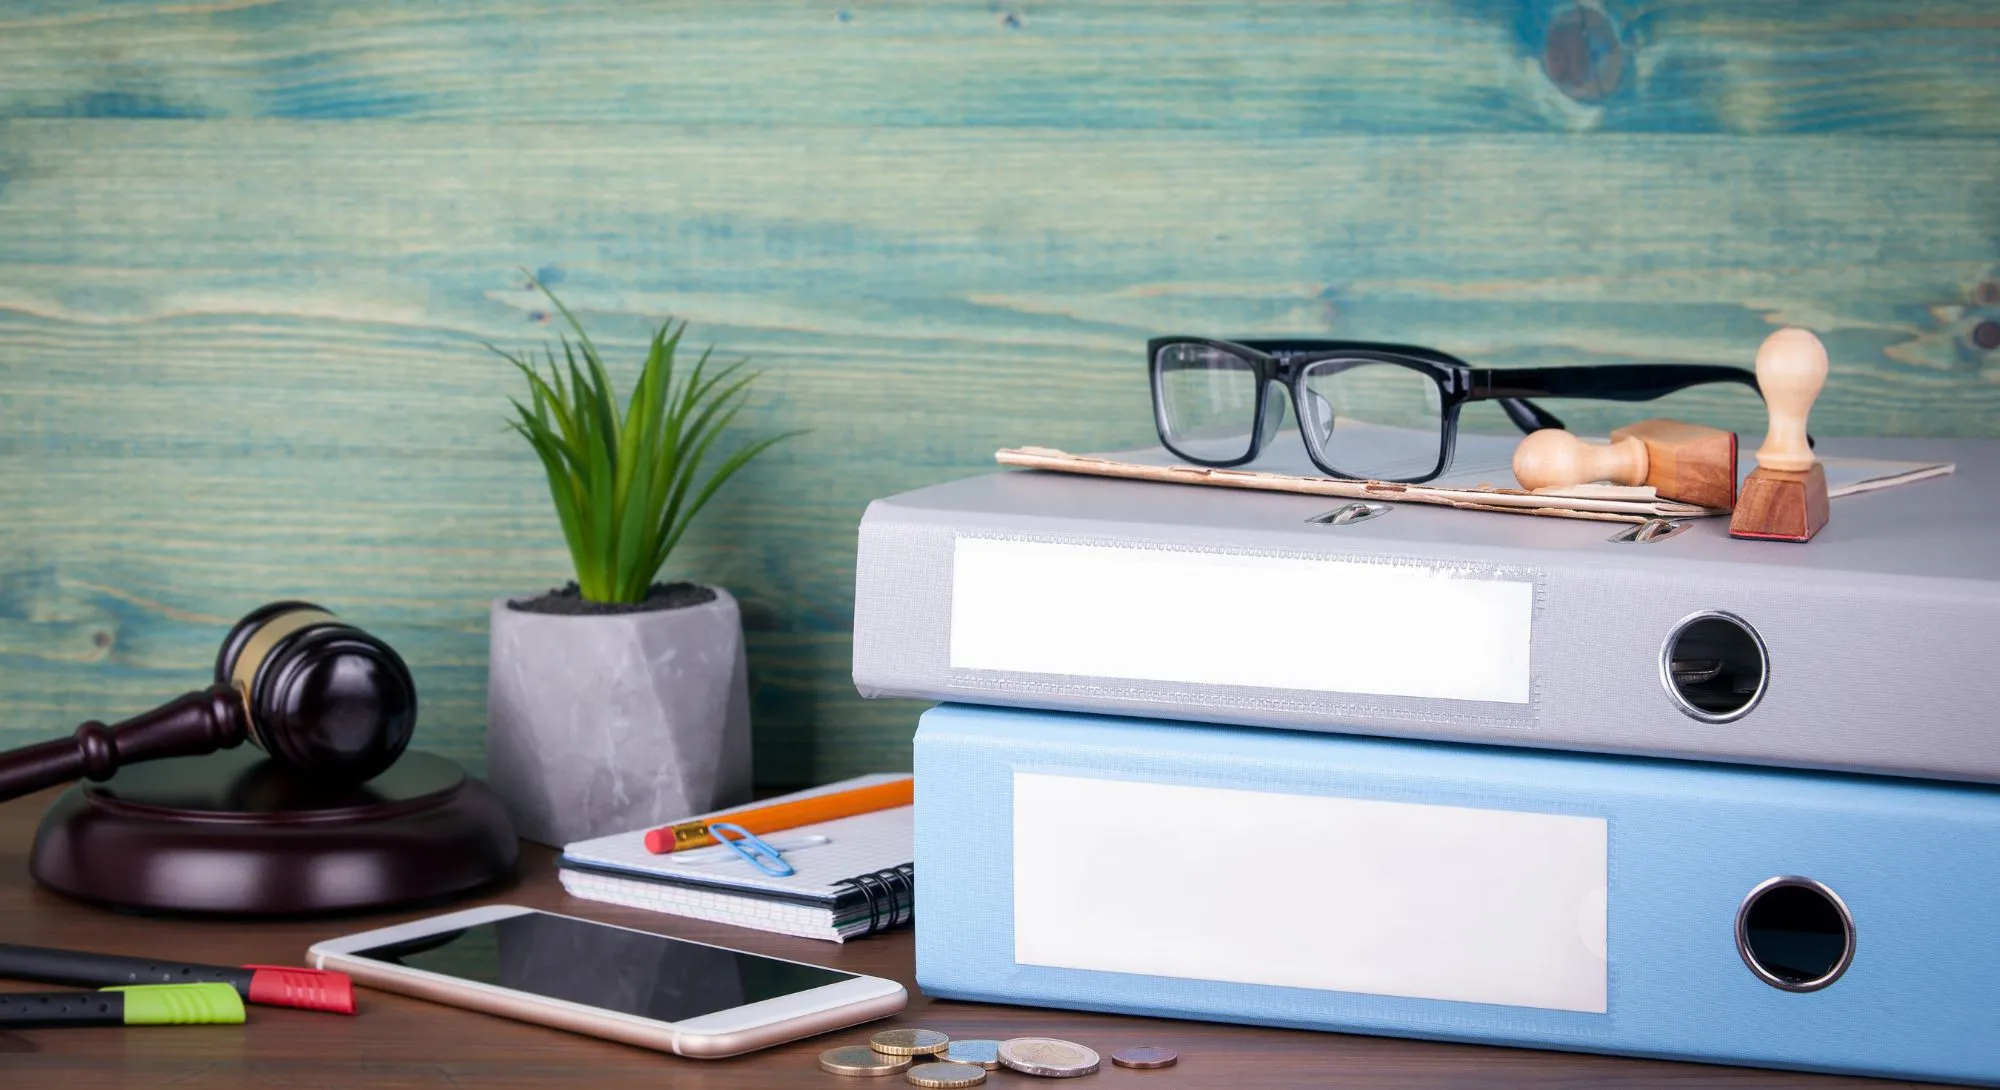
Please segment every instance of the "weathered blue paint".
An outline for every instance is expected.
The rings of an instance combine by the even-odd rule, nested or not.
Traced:
[[[1318,334],[1427,342],[1494,365],[1650,359],[1742,362],[1776,323],[1819,329],[1836,368],[1814,420],[1819,433],[2000,434],[2000,51],[2000,17],[1983,4],[1602,2],[1591,17],[1566,0],[1114,3],[494,3],[472,8],[365,1],[217,7],[62,1],[0,10],[0,743],[129,713],[199,683],[230,620],[267,597],[322,599],[404,647],[426,695],[421,744],[477,762],[482,728],[485,601],[566,579],[564,550],[532,455],[503,425],[516,376],[483,346],[535,347],[556,331],[523,271],[560,287],[628,382],[648,330],[669,314],[692,321],[689,339],[764,370],[740,433],[811,429],[754,464],[705,512],[666,574],[725,583],[742,598],[756,684],[759,778],[780,785],[906,762],[912,707],[858,701],[846,676],[854,526],[869,497],[986,469],[995,447],[1034,443],[1097,451],[1149,441],[1139,345],[1157,332]],[[1757,407],[1707,391],[1655,409],[1758,431]],[[1584,428],[1622,423],[1618,408],[1562,406]]]

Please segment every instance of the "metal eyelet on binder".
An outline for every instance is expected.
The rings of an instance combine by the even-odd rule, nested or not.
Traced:
[[[1692,520],[1682,519],[1649,518],[1645,522],[1628,526],[1609,537],[1607,541],[1614,543],[1650,543],[1666,539],[1681,533],[1692,524]]]
[[[1817,991],[1835,983],[1852,964],[1857,943],[1855,923],[1846,903],[1829,887],[1814,879],[1793,875],[1769,878],[1750,890],[1739,907],[1735,922],[1735,944],[1744,964],[1763,982],[1784,991],[1799,993]]]
[[[1744,619],[1722,611],[1706,610],[1689,615],[1676,624],[1660,647],[1658,667],[1660,680],[1667,695],[1683,713],[1704,723],[1725,724],[1746,716],[1762,699],[1770,680],[1769,652],[1760,634]]]
[[[1307,522],[1320,525],[1343,526],[1380,517],[1390,511],[1390,505],[1382,503],[1354,502],[1309,518]]]

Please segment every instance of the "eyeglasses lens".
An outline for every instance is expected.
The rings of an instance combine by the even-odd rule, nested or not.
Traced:
[[[1308,365],[1299,381],[1303,431],[1323,463],[1359,478],[1405,482],[1427,478],[1437,469],[1443,442],[1442,393],[1436,381],[1423,371],[1388,363],[1329,359]]]
[[[1258,378],[1251,363],[1225,351],[1194,343],[1163,346],[1154,359],[1154,390],[1164,441],[1183,457],[1202,462],[1231,462],[1249,454],[1257,421]]]

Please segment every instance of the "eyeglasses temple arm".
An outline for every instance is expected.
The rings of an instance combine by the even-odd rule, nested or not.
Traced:
[[[1509,397],[1497,399],[1500,406],[1512,422],[1525,433],[1543,429],[1561,429],[1565,427],[1563,421],[1552,413],[1526,399]]]
[[[1761,395],[1754,371],[1725,365],[1671,364],[1634,364],[1576,367],[1499,369],[1474,369],[1466,400],[1498,400],[1510,419],[1524,431],[1563,426],[1552,414],[1527,400],[1531,397],[1569,397],[1623,401],[1649,401],[1693,386],[1717,382],[1741,383]],[[1816,447],[1816,439],[1808,434],[1808,445]]]
[[[1691,386],[1715,382],[1741,382],[1757,390],[1754,371],[1719,365],[1636,364],[1596,366],[1473,370],[1467,400],[1498,400],[1510,419],[1524,432],[1563,425],[1557,417],[1527,399],[1533,397],[1567,397],[1624,401],[1650,401]]]
[[[1719,382],[1738,382],[1758,391],[1755,373],[1746,369],[1722,365],[1676,364],[1634,364],[1621,365],[1473,370],[1468,400],[1568,397],[1620,401],[1650,401],[1695,385]]]

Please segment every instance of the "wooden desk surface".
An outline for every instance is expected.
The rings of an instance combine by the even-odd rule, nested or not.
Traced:
[[[0,1085],[12,1090],[170,1085],[181,1090],[228,1087],[590,1087],[594,1090],[807,1087],[829,1090],[904,1087],[902,1079],[850,1079],[818,1071],[815,1055],[834,1044],[861,1043],[880,1025],[924,1026],[963,1037],[1057,1036],[1108,1052],[1126,1045],[1158,1043],[1180,1051],[1178,1067],[1156,1071],[1105,1070],[1076,1086],[1261,1088],[1311,1085],[1372,1088],[1557,1086],[1574,1087],[1887,1087],[1901,1084],[1719,1067],[925,1000],[916,992],[908,932],[837,946],[574,900],[559,889],[548,849],[525,845],[519,882],[482,900],[524,904],[899,980],[912,992],[910,1008],[896,1019],[729,1060],[689,1060],[384,993],[363,991],[356,1018],[254,1006],[245,1026],[0,1032]],[[257,923],[155,919],[116,914],[76,903],[37,887],[27,875],[27,852],[35,822],[54,792],[0,805],[0,940],[215,963],[299,963],[314,941],[426,914],[405,912],[329,921]],[[1044,1081],[1001,1070],[986,1085],[1023,1089]],[[3,982],[0,990],[38,990],[37,986]]]

